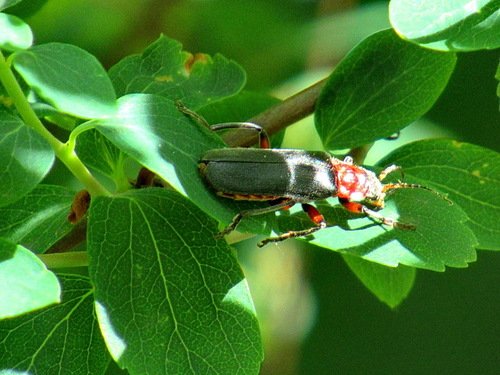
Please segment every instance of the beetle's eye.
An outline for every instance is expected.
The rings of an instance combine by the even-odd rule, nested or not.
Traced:
[[[352,165],[354,162],[352,157],[350,156],[346,156],[343,161],[344,163]]]

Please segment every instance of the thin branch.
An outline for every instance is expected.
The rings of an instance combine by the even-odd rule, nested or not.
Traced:
[[[87,218],[84,218],[74,226],[70,232],[60,239],[47,250],[46,254],[64,253],[72,249],[81,243],[86,240],[87,222]]]
[[[269,135],[275,134],[286,127],[306,117],[314,112],[316,102],[325,83],[326,79],[320,81],[263,112],[248,120],[264,127]],[[249,146],[257,142],[257,135],[239,131],[230,131],[224,135],[223,140],[230,146]]]
[[[72,252],[56,254],[43,254],[37,255],[44,263],[49,269],[66,268],[80,267],[84,267],[88,266],[88,256],[86,251],[80,251],[76,252]]]

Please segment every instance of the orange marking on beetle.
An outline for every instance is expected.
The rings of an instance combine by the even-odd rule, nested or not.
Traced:
[[[348,165],[342,163],[335,165],[333,167],[336,176],[336,180],[338,188],[338,197],[350,199],[352,195],[357,193],[363,195],[367,192],[367,185],[366,187],[367,180],[366,175],[366,171],[354,165]]]
[[[267,149],[269,149],[271,145],[270,144],[269,139],[266,137],[260,137],[259,143],[260,148]]]
[[[304,205],[303,208],[304,209],[311,220],[313,223],[318,224],[325,222],[324,216],[320,213],[318,209],[313,206],[309,205]]]
[[[223,197],[228,198],[235,200],[246,200],[261,201],[265,201],[274,200],[279,198],[278,196],[270,195],[247,194],[245,194],[227,193],[223,192],[217,192],[218,195]]]
[[[346,209],[351,212],[356,213],[362,213],[363,211],[363,205],[357,202],[352,202],[346,201],[348,202],[341,202],[345,209]]]

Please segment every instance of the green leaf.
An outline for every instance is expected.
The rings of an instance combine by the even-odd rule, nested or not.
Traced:
[[[391,0],[389,7],[390,20],[395,30],[406,39],[429,48],[446,51],[470,51],[482,49],[492,49],[500,47],[500,0],[449,0],[443,1],[425,0],[416,2],[412,0]]]
[[[84,50],[72,45],[60,43],[50,43],[36,46],[28,50],[15,53],[13,63],[15,68],[23,78],[35,91],[41,97],[58,109],[69,114],[83,118],[100,118],[112,115],[115,110],[115,93],[111,82],[106,72],[100,63],[95,57]]]
[[[203,183],[198,170],[198,163],[202,155],[208,150],[224,147],[223,143],[214,133],[194,122],[178,110],[173,102],[160,96],[145,94],[132,94],[119,98],[118,103],[118,112],[115,118],[106,119],[96,121],[96,129],[123,151],[140,163],[167,181],[178,191],[187,196],[204,211],[213,217],[226,223],[230,222],[235,213],[245,208],[255,207],[254,204],[237,203],[231,200],[218,197]]]
[[[113,144],[99,132],[93,129],[81,133],[77,138],[76,151],[81,160],[88,166],[115,181],[117,177],[123,173],[124,154]]]
[[[0,4],[0,10],[2,10],[10,7],[13,6],[22,1],[23,0],[3,0]]]
[[[20,119],[0,110],[0,179],[2,182],[0,189],[0,206],[14,202],[26,194],[38,185],[38,184],[49,171],[54,161],[54,153],[51,147],[40,135],[30,128],[24,125]]]
[[[17,374],[21,373],[38,374],[103,374],[110,360],[105,347],[94,312],[92,286],[87,278],[75,275],[59,275],[62,285],[62,302],[58,304],[33,313],[16,318],[0,321],[0,356],[1,370],[7,371],[12,370]]]
[[[29,26],[17,17],[3,13],[0,13],[0,47],[7,50],[12,51],[20,49],[27,49],[32,45],[33,39],[33,35]]]
[[[120,96],[132,93],[143,93],[156,94],[174,100],[181,100],[188,108],[197,109],[212,102],[235,94],[240,91],[246,81],[245,71],[236,63],[218,54],[213,57],[203,54],[192,55],[182,50],[182,45],[176,41],[162,36],[153,43],[140,55],[134,55],[126,57],[110,69],[109,73],[117,92]]]
[[[349,267],[358,278],[378,299],[386,304],[391,308],[397,307],[408,295],[414,284],[416,273],[415,268],[406,267],[401,265],[395,268],[387,267],[371,262],[366,261],[361,258],[344,254],[343,258]]]
[[[443,90],[455,66],[456,55],[427,50],[401,40],[389,29],[372,35],[363,41],[349,53],[336,68],[326,83],[318,100],[315,116],[316,128],[326,149],[341,149],[359,146],[393,134],[421,116],[429,110]]]
[[[0,283],[3,287],[0,290],[0,319],[8,318],[32,311],[60,301],[60,287],[57,279],[53,273],[47,270],[43,262],[30,251],[21,246],[17,246],[13,243],[0,238]]]
[[[445,200],[429,191],[414,189],[406,189],[402,191],[396,191],[386,203],[386,207],[379,212],[384,216],[395,219],[403,223],[415,225],[415,230],[394,229],[374,222],[366,217],[347,213],[343,208],[326,205],[317,205],[330,227],[315,233],[309,242],[324,248],[361,257],[361,258],[394,268],[400,264],[437,271],[444,271],[445,266],[458,267],[466,267],[469,262],[475,261],[476,257],[475,248],[477,241],[467,222],[467,216],[457,204],[451,205]],[[284,216],[278,220],[280,229],[284,231],[292,229],[303,229],[307,216],[301,213],[288,217]],[[310,221],[305,227],[311,227]]]
[[[191,197],[196,202],[205,200],[210,201],[211,194],[202,192],[207,191],[200,178],[197,167],[200,156],[205,152],[210,149],[223,147],[223,143],[213,133],[193,122],[189,118],[179,111],[173,102],[163,97],[147,94],[132,94],[119,98],[118,103],[118,109],[116,118],[99,120],[95,122],[97,130],[118,147],[140,163],[166,180],[178,191]],[[201,194],[200,198],[195,197]]]
[[[468,224],[475,234],[479,242],[480,249],[500,250],[500,228],[498,224],[500,220],[500,154],[479,146],[448,140],[423,140],[406,145],[396,150],[381,161],[379,165],[385,165],[396,164],[402,167],[407,178],[424,185],[432,186],[448,194],[450,199],[463,209],[469,219]]]
[[[89,271],[94,283],[98,316],[108,348],[117,362],[135,374],[190,373],[258,374],[262,358],[261,345],[254,308],[245,279],[231,250],[223,240],[215,240],[216,224],[178,193],[159,188],[135,190],[114,198],[100,197],[93,199],[88,220]]]
[[[36,253],[42,253],[61,238],[72,230],[73,226],[68,222],[67,218],[73,198],[75,194],[67,189],[59,186],[39,185],[32,191],[19,200],[12,204],[0,208],[0,236],[6,238],[15,243],[20,244]]]

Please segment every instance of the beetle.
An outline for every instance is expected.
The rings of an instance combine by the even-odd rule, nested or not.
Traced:
[[[315,226],[304,230],[290,231],[274,237],[266,238],[257,245],[261,247],[271,242],[278,242],[290,238],[306,236],[327,227],[326,219],[310,202],[335,197],[347,211],[364,215],[377,222],[394,228],[414,230],[414,225],[400,222],[377,213],[384,207],[386,195],[395,190],[405,188],[418,188],[428,190],[441,196],[441,194],[423,185],[400,182],[383,184],[383,180],[392,172],[400,170],[399,166],[391,165],[378,174],[355,164],[349,155],[342,160],[334,157],[323,151],[312,151],[270,148],[270,140],[265,130],[259,125],[249,122],[224,123],[209,125],[204,118],[187,108],[181,103],[177,103],[178,109],[198,122],[214,131],[229,129],[247,129],[257,132],[259,136],[259,148],[225,148],[210,150],[201,156],[198,166],[202,177],[206,183],[217,195],[235,200],[258,201],[267,201],[272,204],[266,207],[241,211],[233,218],[232,222],[219,233],[219,238],[234,231],[243,218],[289,208],[297,203],[301,204],[303,209]]]

